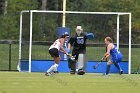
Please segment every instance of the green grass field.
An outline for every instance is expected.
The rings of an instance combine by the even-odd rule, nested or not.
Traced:
[[[20,72],[22,73],[16,72],[0,72],[0,93],[139,93],[140,89],[140,75],[137,74],[127,75],[110,74],[109,76],[102,76],[102,74],[93,74],[89,73],[82,76],[76,75],[70,75],[67,73],[60,73],[56,75],[50,76],[45,76],[44,73],[26,73]]]

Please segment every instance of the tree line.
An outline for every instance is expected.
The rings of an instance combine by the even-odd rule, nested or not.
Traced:
[[[63,1],[64,0],[0,0],[0,34],[1,32],[0,37],[1,40],[5,39],[18,40],[19,38],[19,16],[21,11],[24,10],[49,10],[62,11]],[[132,43],[140,43],[140,10],[140,1],[138,0],[67,0],[67,11],[78,11],[99,12],[131,12],[132,14]],[[104,36],[108,35],[113,36],[113,39],[116,39],[116,16],[96,15],[90,16],[92,15],[72,15],[68,14],[66,20],[66,26],[70,27],[72,31],[71,30],[72,33],[70,34],[74,34],[74,29],[76,25],[82,25],[86,31],[87,32],[92,32],[96,35],[98,40],[102,40]],[[56,38],[57,36],[56,32],[57,28],[62,26],[62,15],[60,14],[54,14],[56,15],[48,14],[49,15],[41,14],[37,14],[36,12],[33,23],[34,26],[33,31],[34,31],[33,38],[35,40],[42,40],[40,41],[48,40],[52,40]],[[124,16],[120,17],[120,37],[123,43],[124,43],[129,40],[128,39],[128,16]],[[29,21],[27,21],[29,14],[25,14],[23,19],[25,20],[24,23],[24,29],[22,29],[26,32],[24,33],[24,37],[28,39],[29,33]]]

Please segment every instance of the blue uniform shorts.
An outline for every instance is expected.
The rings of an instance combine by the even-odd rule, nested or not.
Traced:
[[[116,63],[114,62],[119,63],[122,61],[123,56],[121,54],[116,56],[115,56],[111,58],[111,62]]]

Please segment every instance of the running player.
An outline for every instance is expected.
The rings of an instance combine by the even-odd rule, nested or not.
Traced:
[[[109,37],[106,37],[105,39],[105,43],[107,46],[107,52],[105,53],[103,58],[101,59],[104,60],[107,58],[109,58],[110,55],[111,57],[112,58],[108,60],[107,65],[106,71],[105,75],[108,75],[110,70],[110,67],[113,63],[117,69],[118,69],[120,74],[123,74],[123,70],[121,68],[119,64],[122,60],[123,57],[122,54],[117,47],[113,44],[113,40]]]
[[[46,72],[45,74],[46,76],[50,76],[52,71],[54,71],[54,73],[57,73],[58,72],[57,69],[58,66],[60,61],[59,51],[61,51],[67,55],[68,56],[69,55],[65,50],[63,47],[64,42],[68,40],[69,36],[68,34],[65,34],[63,35],[52,44],[49,49],[49,53],[54,59],[55,64],[50,67]]]

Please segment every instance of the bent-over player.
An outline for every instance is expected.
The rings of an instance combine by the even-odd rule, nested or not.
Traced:
[[[119,64],[122,60],[123,56],[122,54],[117,47],[113,44],[113,40],[109,37],[106,37],[104,40],[104,41],[107,46],[107,52],[105,53],[103,58],[101,59],[104,60],[107,58],[109,58],[110,55],[111,57],[112,58],[108,60],[107,64],[106,71],[105,75],[108,75],[110,70],[110,67],[113,63],[117,69],[118,69],[120,74],[123,74],[123,70],[121,68]]]
[[[52,74],[51,71],[55,71],[53,72],[56,73],[58,72],[57,69],[57,68],[59,65],[60,60],[59,51],[61,51],[67,55],[68,56],[69,55],[63,47],[64,42],[68,40],[69,36],[68,34],[64,34],[52,44],[49,49],[49,53],[54,59],[55,64],[50,67],[46,72],[45,74],[46,76],[50,76]]]

